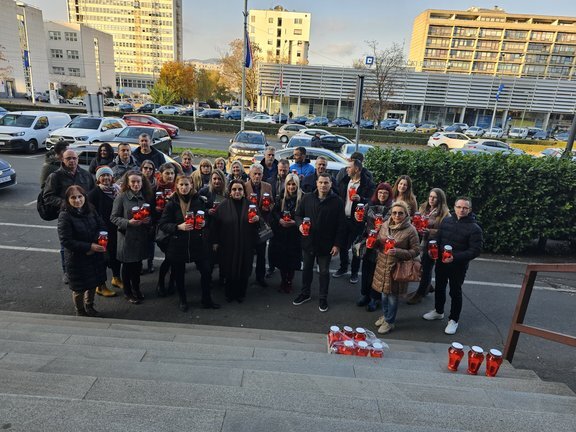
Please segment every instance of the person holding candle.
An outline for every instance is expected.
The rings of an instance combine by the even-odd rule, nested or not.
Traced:
[[[375,323],[380,334],[387,334],[395,328],[399,297],[407,292],[408,282],[397,282],[391,277],[397,262],[415,259],[420,254],[419,237],[416,229],[411,223],[409,215],[409,208],[404,201],[393,202],[390,213],[390,218],[384,222],[380,229],[377,242],[378,253],[372,285],[372,289],[381,293],[383,314]],[[388,248],[386,244],[387,239],[393,239],[392,246]]]
[[[340,267],[332,276],[338,278],[344,276],[348,271],[348,266],[350,261],[348,251],[357,237],[362,233],[364,226],[363,216],[361,221],[358,215],[356,215],[359,204],[367,204],[373,193],[374,187],[373,183],[366,175],[362,175],[363,164],[357,159],[353,159],[348,162],[347,174],[338,185],[338,192],[340,197],[345,204],[344,208],[346,219],[346,234],[344,246],[340,253]],[[350,282],[354,284],[358,282],[358,273],[360,266],[360,258],[353,254],[351,265],[351,271]]]
[[[448,324],[445,329],[445,333],[450,335],[455,334],[458,328],[462,305],[462,288],[470,261],[479,256],[482,248],[483,234],[481,227],[477,224],[475,216],[472,212],[472,203],[469,197],[458,197],[454,206],[455,214],[447,217],[441,221],[437,234],[437,243],[441,254],[447,245],[452,246],[452,258],[436,260],[435,277],[436,281],[435,294],[435,308],[422,316],[427,320],[442,320],[444,316],[444,308],[446,300],[446,290],[448,283],[450,286],[451,307]]]
[[[316,191],[303,197],[296,212],[296,223],[302,235],[301,243],[303,258],[302,285],[301,292],[293,302],[293,305],[298,306],[311,300],[311,286],[313,279],[313,272],[315,261],[319,267],[319,312],[326,312],[328,308],[328,294],[330,277],[329,270],[331,258],[339,253],[345,241],[345,226],[344,205],[339,196],[332,191],[331,178],[326,172],[318,176]],[[308,217],[310,223],[308,231],[303,228],[303,221]]]
[[[284,194],[279,203],[275,208],[270,219],[270,224],[274,232],[274,237],[270,240],[269,247],[269,262],[271,267],[276,267],[280,269],[281,279],[280,292],[290,293],[292,289],[292,283],[295,271],[300,269],[302,258],[302,251],[295,216],[301,201],[304,195],[299,186],[300,184],[299,176],[292,174],[288,174],[285,181]]]
[[[393,187],[393,197],[394,202],[400,201],[404,201],[408,205],[410,212],[410,216],[413,216],[416,211],[417,211],[418,207],[417,201],[412,188],[412,182],[411,178],[407,175],[400,175],[397,179]]]
[[[378,184],[371,198],[367,209],[363,237],[367,238],[370,232],[373,230],[379,231],[384,221],[388,214],[392,204],[392,187],[388,182],[383,182]],[[360,307],[366,306],[368,311],[372,312],[376,310],[380,303],[381,295],[371,288],[378,253],[375,248],[366,248],[362,261],[361,268],[362,273],[361,286],[361,295],[356,304]]]
[[[230,174],[228,174],[227,178],[227,182],[229,185],[231,181],[237,179],[242,181],[245,182],[248,180],[248,175],[245,173],[244,168],[241,162],[237,160],[233,162],[232,162],[230,166],[230,170],[231,170]]]
[[[140,171],[129,171],[125,174],[120,193],[115,198],[110,219],[118,228],[118,237],[117,258],[122,264],[122,279],[124,286],[124,295],[131,304],[139,304],[144,298],[140,289],[140,276],[142,265],[142,260],[148,259],[150,238],[152,234],[150,227],[155,214],[155,209],[153,193],[147,180]],[[151,215],[143,218],[137,213],[132,212],[134,208],[139,209],[146,203],[151,205],[150,209]]]
[[[227,175],[226,164],[226,159],[223,158],[223,157],[219,157],[214,160],[213,169],[213,170],[218,169],[222,171],[225,175],[226,176]]]
[[[228,185],[228,198],[221,203],[216,210],[210,232],[214,251],[220,252],[219,259],[220,272],[225,279],[225,294],[228,302],[235,301],[242,303],[246,295],[248,279],[252,270],[253,251],[258,229],[259,215],[249,220],[249,202],[246,197],[246,192],[244,182],[238,179],[234,179]]]
[[[88,202],[86,192],[81,186],[73,185],[66,189],[64,201],[58,220],[58,233],[61,244],[64,248],[64,255],[69,281],[69,286],[73,293],[72,297],[76,310],[76,315],[98,317],[102,315],[94,309],[94,300],[96,288],[106,282],[106,269],[104,256],[106,249],[97,242],[100,231],[105,229],[104,223],[92,205]]]
[[[444,190],[437,188],[433,188],[429,193],[428,200],[421,205],[419,211],[424,218],[427,218],[428,226],[423,231],[421,246],[423,251],[422,256],[422,276],[417,290],[411,296],[406,304],[413,305],[420,303],[427,293],[434,291],[431,284],[432,272],[435,262],[428,254],[427,251],[429,241],[436,239],[438,228],[445,217],[449,216],[449,211]]]
[[[212,165],[209,159],[202,159],[199,165],[199,169],[192,173],[191,178],[194,187],[196,191],[198,191],[209,184],[211,176],[212,170]]]
[[[210,247],[208,229],[208,218],[202,217],[207,211],[206,205],[194,189],[191,179],[187,176],[179,175],[176,179],[176,191],[168,201],[158,224],[158,228],[169,235],[166,251],[166,260],[171,266],[180,300],[180,309],[185,313],[188,309],[188,305],[185,287],[185,267],[186,263],[194,262],[201,275],[201,289],[202,295],[201,300],[202,308],[218,309],[220,306],[212,301],[210,290],[211,276],[209,261],[209,253]],[[187,223],[185,216],[192,211],[196,217],[193,223]]]
[[[120,188],[113,181],[113,172],[108,166],[100,166],[96,172],[96,188],[89,192],[87,197],[89,202],[93,205],[99,215],[105,222],[108,238],[106,255],[108,267],[112,270],[113,275],[111,285],[121,289],[123,288],[120,271],[121,265],[116,256],[117,252],[117,227],[110,221],[110,217],[114,200],[118,193]],[[105,283],[96,288],[96,294],[106,297],[111,297],[116,296],[116,293],[108,288]]]

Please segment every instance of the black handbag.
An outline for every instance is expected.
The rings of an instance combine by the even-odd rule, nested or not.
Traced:
[[[270,239],[274,236],[272,229],[268,223],[261,218],[260,219],[257,235],[257,243],[260,244],[264,243]]]
[[[171,236],[171,234],[167,233],[159,228],[158,228],[156,232],[155,239],[156,244],[157,244],[161,251],[165,253],[167,249]]]

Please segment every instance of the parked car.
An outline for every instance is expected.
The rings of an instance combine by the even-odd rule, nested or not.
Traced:
[[[288,115],[283,113],[279,114],[275,114],[272,116],[275,123],[279,123],[286,124],[288,121]]]
[[[161,128],[167,131],[171,138],[177,137],[179,133],[179,128],[174,125],[169,123],[163,122],[152,116],[146,115],[132,114],[124,115],[122,118],[128,126],[151,126]]]
[[[221,118],[229,120],[241,120],[241,110],[229,110],[221,115]],[[246,112],[245,115],[247,114]]]
[[[385,130],[395,130],[397,126],[399,126],[401,123],[399,119],[385,119],[380,122],[379,128]]]
[[[348,166],[348,161],[341,156],[327,149],[314,147],[306,147],[306,157],[314,166],[317,157],[322,156],[327,160],[327,172],[335,177],[341,169]],[[290,164],[294,163],[293,153],[295,149],[291,148],[276,150],[275,156],[276,160],[287,159]],[[252,163],[261,161],[264,156],[263,152],[253,155]]]
[[[356,149],[356,145],[355,143],[351,143],[349,144],[344,144],[341,149],[339,155],[346,159],[348,159],[353,152],[357,151]],[[373,145],[365,144],[359,144],[358,147],[358,151],[365,155],[368,151],[374,148],[374,146]]]
[[[120,112],[124,112],[129,113],[134,111],[134,106],[130,103],[125,102],[123,103],[118,104],[117,109]]]
[[[304,115],[302,116],[293,117],[290,122],[292,123],[304,125],[311,118],[307,118],[309,117]]]
[[[473,127],[469,127],[464,134],[470,137],[481,137],[484,135],[485,131],[484,129],[478,126],[471,126]]]
[[[259,114],[245,118],[245,122],[255,123],[274,124],[276,123],[274,119],[271,115],[263,114]]]
[[[470,141],[469,137],[461,133],[453,132],[435,132],[429,139],[427,145],[431,147],[438,147],[445,150],[458,148],[462,148],[464,145]]]
[[[318,134],[321,136],[326,135],[330,135],[331,133],[323,129],[313,128],[305,128],[300,131],[299,134],[303,134],[311,136]]]
[[[154,109],[160,108],[161,106],[160,104],[154,103],[147,103],[143,105],[142,105],[138,108],[136,110],[137,113],[152,113]]]
[[[64,126],[70,122],[70,116],[66,113],[47,111],[19,111],[17,112],[10,112],[0,117],[0,150],[23,150],[29,153],[33,153],[46,146],[47,139],[52,132]]]
[[[360,128],[367,129],[374,129],[374,121],[366,119],[361,119],[360,122]]]
[[[166,129],[154,126],[127,126],[115,137],[108,142],[123,143],[128,143],[139,144],[139,136],[144,133],[148,134],[151,138],[151,145],[166,154],[172,156],[173,147],[172,140],[167,130]]]
[[[492,139],[475,139],[465,144],[463,148],[472,149],[478,150],[483,152],[490,153],[502,152],[507,154],[522,155],[526,153],[523,150],[514,148],[508,144],[504,142]]]
[[[329,122],[327,117],[315,117],[305,122],[305,125],[309,127],[322,126],[327,126]]]
[[[508,137],[511,138],[522,139],[526,139],[528,135],[528,129],[526,128],[512,128],[508,133]]]
[[[0,158],[0,189],[15,185],[17,184],[16,177],[16,173],[12,166],[6,161]]]
[[[483,136],[486,138],[494,138],[498,139],[503,137],[504,133],[503,129],[498,127],[493,127],[485,132]]]
[[[200,118],[204,118],[219,119],[221,116],[222,112],[218,109],[203,109],[202,111],[197,113],[197,117]]]
[[[330,121],[327,126],[332,127],[351,127],[355,124],[349,119],[344,117],[337,117]]]
[[[415,124],[411,123],[402,123],[396,127],[395,130],[395,131],[400,132],[407,132],[411,133],[415,132],[416,128]]]
[[[555,141],[566,141],[568,140],[569,132],[567,131],[563,132],[556,133],[553,137]]]
[[[297,134],[307,127],[299,124],[287,124],[280,127],[277,133],[277,136],[280,142],[287,143],[292,136]]]
[[[173,105],[164,105],[157,108],[153,109],[152,113],[157,114],[177,115],[181,107],[180,107]]]
[[[468,124],[464,123],[453,123],[453,124],[444,128],[443,127],[443,131],[450,132],[456,132],[463,133],[469,128]]]
[[[416,128],[415,132],[417,133],[430,134],[435,133],[438,129],[438,128],[435,124],[431,123],[425,123]]]
[[[543,150],[536,156],[539,157],[555,157],[560,158],[564,151],[564,149],[560,148],[547,148]]]
[[[85,115],[81,115],[76,117],[64,127],[56,130],[50,134],[47,140],[47,148],[51,148],[57,142],[62,140],[70,144],[110,141],[119,134],[121,130],[127,126],[125,122],[121,118],[113,117],[102,117]]]
[[[5,109],[6,108],[0,107],[0,117],[1,117],[9,111]]]
[[[543,130],[539,130],[532,135],[531,138],[537,140],[546,140],[550,138],[549,134],[547,131]]]
[[[78,161],[79,165],[85,166],[89,166],[91,162],[97,154],[99,143],[86,143],[82,144],[74,144],[69,147],[77,152],[78,156]],[[170,156],[162,152],[161,152],[164,157],[164,163],[170,162],[179,165],[177,161]],[[111,145],[115,154],[117,154],[117,148],[120,143],[118,142],[110,142],[110,146]],[[130,143],[131,151],[134,152],[139,146],[138,144]],[[160,129],[159,130],[166,132]]]
[[[228,162],[231,163],[236,160],[239,160],[246,168],[252,163],[252,159],[255,153],[263,152],[268,144],[264,133],[260,131],[255,131],[245,130],[237,133],[234,138],[230,140],[230,144],[228,152]]]
[[[84,106],[85,104],[83,98],[77,97],[73,97],[75,98],[67,99],[67,103],[74,105],[80,106]]]
[[[530,139],[534,139],[534,136],[539,133],[544,132],[543,129],[534,127],[529,127],[528,129],[527,138]]]
[[[351,140],[343,136],[337,135],[328,134],[320,136],[320,144],[322,148],[328,149],[337,153],[341,150],[342,146],[346,144],[353,144]],[[303,147],[312,146],[311,142],[313,136],[306,134],[296,134],[289,140],[287,144],[282,147],[289,148],[302,146]]]

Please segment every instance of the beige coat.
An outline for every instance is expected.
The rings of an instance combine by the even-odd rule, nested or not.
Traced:
[[[418,234],[415,228],[411,223],[408,217],[399,226],[393,227],[388,226],[392,222],[390,219],[386,220],[379,231],[377,246],[379,250],[372,285],[373,290],[387,294],[402,295],[407,292],[408,282],[397,282],[392,279],[391,275],[397,261],[403,261],[415,258],[419,256],[420,250]],[[389,233],[396,241],[396,255],[386,255],[383,251],[384,243]]]

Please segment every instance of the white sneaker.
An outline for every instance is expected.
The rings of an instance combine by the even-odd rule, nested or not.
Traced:
[[[382,325],[385,321],[385,318],[383,314],[375,323],[375,326],[379,326],[378,327]]]
[[[422,318],[426,320],[440,320],[444,318],[444,314],[437,313],[437,311],[435,310],[431,310],[423,315]]]
[[[380,334],[386,334],[390,332],[394,329],[395,325],[394,324],[390,324],[385,321],[384,321],[382,325],[378,328],[377,332]]]
[[[445,334],[452,335],[456,333],[458,327],[458,323],[453,320],[449,320],[449,321],[445,329]]]

